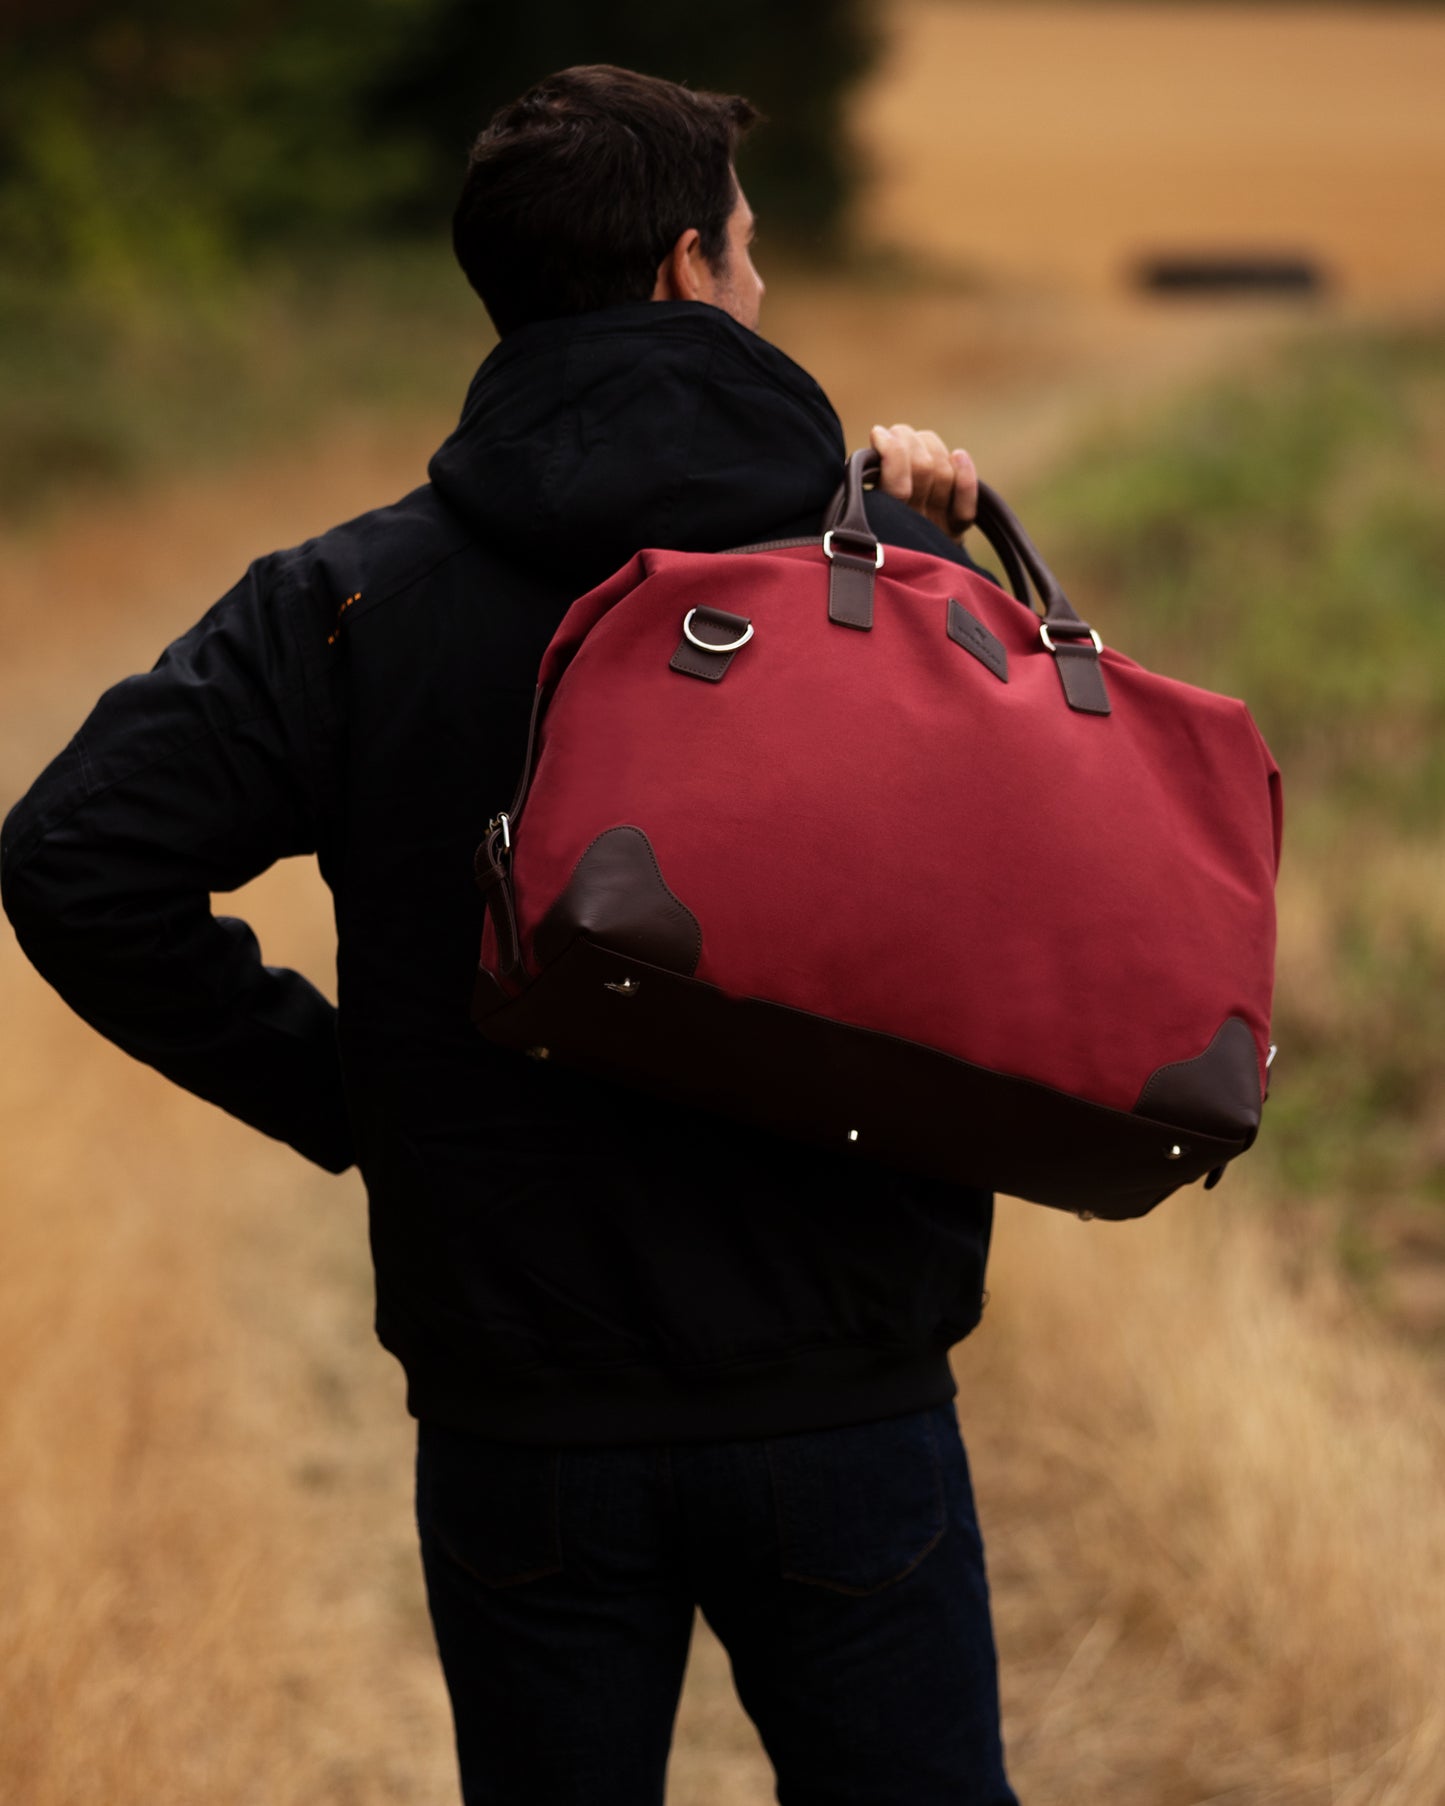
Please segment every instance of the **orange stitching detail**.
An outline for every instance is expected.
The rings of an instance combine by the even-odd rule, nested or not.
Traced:
[[[356,602],[360,600],[361,592],[357,592],[353,595],[348,597],[340,606],[337,611],[336,624],[332,632],[328,635],[327,644],[332,646],[337,640],[340,633],[342,618],[350,607]]]

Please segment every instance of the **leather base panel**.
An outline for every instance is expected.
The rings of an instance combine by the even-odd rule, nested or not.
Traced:
[[[518,1049],[547,1048],[551,1057],[798,1138],[961,1184],[996,1190],[1045,1205],[1119,1220],[1142,1215],[1177,1189],[1242,1153],[1255,1137],[1206,1135],[1085,1102],[1040,1085],[980,1068],[914,1043],[757,1000],[734,999],[711,985],[607,950],[581,934],[521,995],[478,1018],[487,1038]]]
[[[622,952],[687,975],[695,971],[701,953],[702,935],[697,919],[667,886],[646,833],[634,826],[621,825],[600,833],[580,858],[569,881],[537,927],[534,943],[537,960],[548,964],[558,959],[577,933],[587,933]]]

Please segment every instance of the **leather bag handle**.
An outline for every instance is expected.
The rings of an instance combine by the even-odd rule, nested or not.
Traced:
[[[1013,510],[989,484],[980,481],[976,525],[998,555],[1015,598],[1033,611],[1035,593],[1042,610],[1041,638],[1054,657],[1069,706],[1085,713],[1107,714],[1111,711],[1098,662],[1101,645],[1090,625],[1080,617]],[[866,517],[864,493],[868,478],[876,478],[881,466],[881,456],[870,447],[853,452],[848,459],[843,482],[825,512],[823,529],[860,546],[878,544]]]

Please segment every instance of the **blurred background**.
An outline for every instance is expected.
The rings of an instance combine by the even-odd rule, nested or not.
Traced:
[[[934,426],[1008,492],[1083,611],[1111,642],[1159,669],[1247,697],[1286,774],[1276,1081],[1259,1147],[1217,1192],[1187,1191],[1138,1226],[1090,1225],[1004,1202],[985,1325],[957,1354],[961,1410],[990,1550],[1013,1777],[1028,1806],[1441,1806],[1445,1788],[1445,116],[1445,8],[1426,5],[764,0],[557,0],[544,10],[436,0],[9,1],[0,25],[0,807],[19,795],[109,682],[150,662],[252,559],[413,487],[492,339],[448,252],[446,225],[469,140],[492,108],[553,67],[602,59],[749,95],[772,116],[742,158],[768,290],[762,330],[824,382],[855,445],[876,419]],[[355,1174],[334,1181],[178,1092],[89,1035],[27,968],[0,928],[0,1530],[0,1799],[32,1806],[442,1806],[457,1794],[409,1515],[410,1434],[399,1373],[372,1342],[363,1199]],[[746,1806],[772,1798],[769,1774],[714,1643],[699,1626],[672,1769],[669,1806]],[[328,900],[313,869],[292,861],[226,904],[256,922],[269,956],[333,985]]]

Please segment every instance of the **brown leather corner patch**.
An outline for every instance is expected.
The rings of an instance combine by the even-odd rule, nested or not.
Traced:
[[[1227,1138],[1253,1134],[1259,1124],[1262,1107],[1258,1055],[1253,1035],[1241,1018],[1229,1017],[1204,1052],[1194,1058],[1160,1067],[1144,1084],[1133,1112],[1165,1124]]]
[[[695,971],[701,953],[702,933],[696,918],[667,886],[647,836],[636,826],[622,825],[603,831],[580,857],[569,881],[537,928],[533,943],[537,959],[546,965],[557,959],[580,933],[608,950],[689,976]]]
[[[1002,682],[1008,683],[1008,661],[1005,647],[990,630],[955,599],[949,597],[947,609],[947,636],[978,660]]]

